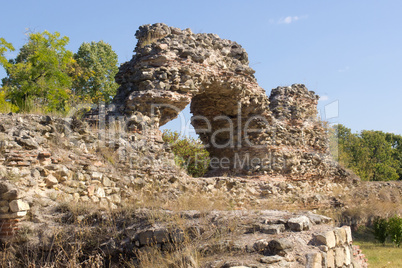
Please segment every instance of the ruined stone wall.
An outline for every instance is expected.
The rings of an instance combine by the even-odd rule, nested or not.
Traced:
[[[149,197],[165,202],[198,194],[213,202],[224,202],[236,208],[255,207],[278,200],[284,205],[316,203],[333,206],[332,190],[333,178],[343,181],[351,175],[333,162],[328,155],[325,131],[316,116],[317,96],[300,84],[273,89],[269,98],[257,83],[248,64],[247,53],[235,42],[224,40],[213,34],[194,34],[189,30],[181,30],[161,24],[142,26],[136,35],[139,40],[133,60],[122,65],[116,79],[121,85],[112,106],[92,110],[83,121],[73,117],[61,118],[38,115],[0,115],[0,238],[5,240],[18,229],[18,222],[26,215],[29,220],[50,229],[54,222],[50,221],[60,203],[95,204],[104,209],[122,207],[127,204],[145,205]],[[334,267],[354,267],[350,256],[353,251],[348,237],[338,239],[335,246],[326,241],[313,245],[307,244],[319,231],[304,233],[304,224],[313,227],[320,224],[311,219],[299,222],[301,215],[282,214],[287,217],[274,223],[271,215],[269,223],[257,218],[251,233],[273,232],[277,227],[278,237],[265,242],[249,240],[254,243],[241,249],[257,255],[258,261],[264,265],[272,261],[278,265],[292,263],[309,267],[323,267],[334,258]],[[194,116],[193,124],[212,157],[219,160],[228,158],[232,170],[236,160],[255,159],[260,161],[239,166],[235,172],[252,176],[240,178],[191,178],[176,166],[170,148],[163,144],[159,127],[175,117],[189,102]],[[299,259],[276,254],[265,256],[253,247],[267,246],[263,250],[272,250],[270,242],[289,235],[296,230],[307,241],[300,243]],[[129,247],[147,250],[147,238],[154,239],[155,230],[140,226],[131,232]],[[327,232],[340,232],[329,226]],[[343,188],[353,192],[352,184]],[[309,178],[322,178],[307,183]],[[161,232],[170,238],[171,233]],[[213,220],[221,217],[212,215]]]
[[[4,181],[0,181],[0,240],[6,240],[14,235],[15,232],[18,231],[18,223],[26,216],[27,212],[30,208],[29,204],[23,201],[22,198],[24,197],[21,191],[8,182]]]
[[[113,102],[114,106],[109,113],[123,115],[129,119],[134,113],[140,113],[155,119],[156,128],[177,117],[179,112],[191,103],[192,123],[198,135],[209,151],[212,159],[212,168],[220,169],[230,169],[243,174],[263,173],[268,174],[285,174],[304,177],[345,176],[344,172],[328,157],[327,137],[321,122],[317,118],[317,95],[300,84],[273,89],[269,97],[258,84],[254,76],[254,70],[250,68],[246,51],[236,42],[219,38],[216,34],[193,34],[190,29],[182,30],[159,23],[152,25],[145,25],[140,27],[136,34],[138,41],[133,58],[122,65],[115,79],[121,85]]]
[[[82,121],[71,118],[60,118],[36,115],[11,115],[0,115],[0,228],[1,240],[6,241],[17,231],[19,222],[24,219],[51,229],[54,222],[50,221],[60,204],[97,204],[101,209],[124,207],[128,204],[146,206],[150,196],[164,204],[182,198],[203,198],[203,202],[222,202],[235,208],[254,208],[269,207],[277,203],[278,208],[297,207],[321,209],[343,206],[340,195],[333,196],[333,192],[341,192],[346,195],[356,192],[359,186],[352,184],[339,184],[328,178],[317,180],[287,180],[281,176],[262,176],[191,178],[174,165],[173,157],[155,131],[145,132],[154,124],[151,118],[138,114],[129,121],[116,122],[105,129],[92,128]],[[303,265],[311,263],[316,266],[325,260],[331,262],[331,256],[337,258],[338,264],[345,263],[352,267],[350,240],[343,240],[334,246],[324,244],[309,246],[308,242],[313,239],[313,234],[323,233],[316,229],[309,233],[299,232],[306,242],[292,248],[300,258],[288,259],[282,256],[260,254],[252,257],[263,265],[270,261],[280,265],[288,262]],[[277,224],[284,226],[277,237],[266,237],[265,243],[267,247],[271,241],[290,236],[300,226],[298,219],[290,220],[301,216],[283,212],[282,220],[266,214],[265,220],[244,218],[247,226],[254,228],[254,233],[260,236],[266,232],[273,232]],[[129,229],[130,238],[133,242],[128,246],[146,250],[146,239],[153,236],[155,229],[139,226],[136,230]],[[259,241],[250,239],[251,245],[240,247],[241,250],[251,249],[250,254],[256,254],[253,244]],[[309,220],[307,224],[312,228],[317,225],[316,216],[308,216]],[[224,246],[226,242],[218,245],[204,245],[201,249]],[[212,226],[225,227],[219,220]],[[395,188],[399,197],[402,188]],[[327,231],[334,231],[334,227],[328,227]],[[163,231],[157,234],[172,235]],[[381,192],[378,187],[371,192]],[[160,246],[167,246],[163,239]],[[239,222],[232,219],[228,222]]]

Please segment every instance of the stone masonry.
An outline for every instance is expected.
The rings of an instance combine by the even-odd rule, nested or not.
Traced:
[[[336,228],[330,225],[328,218],[310,213],[295,213],[261,210],[264,205],[277,202],[284,206],[297,205],[312,205],[316,208],[341,206],[340,195],[334,198],[332,193],[340,187],[345,195],[354,192],[357,179],[350,183],[351,174],[329,158],[325,129],[317,117],[316,107],[318,96],[301,84],[273,89],[269,97],[257,83],[252,70],[248,65],[247,53],[235,42],[224,40],[213,34],[193,34],[189,29],[183,30],[160,24],[142,26],[137,32],[138,43],[132,60],[122,65],[116,79],[121,86],[111,106],[92,110],[82,121],[74,117],[61,118],[42,115],[0,114],[0,241],[8,241],[18,229],[20,220],[44,226],[49,230],[57,225],[52,218],[59,204],[96,204],[101,210],[123,208],[128,204],[147,207],[146,201],[153,198],[162,203],[200,195],[211,203],[221,202],[231,205],[236,216],[230,219],[230,213],[211,211],[207,218],[212,231],[229,223],[241,223],[240,234],[246,236],[247,245],[240,245],[240,250],[251,254],[250,267],[282,267],[288,264],[297,267],[365,267],[364,257],[358,248],[351,246],[350,227]],[[218,177],[192,178],[176,166],[169,146],[163,143],[159,127],[171,120],[189,103],[193,114],[192,124],[214,159],[228,158],[230,164],[226,168],[240,175],[236,177]],[[164,239],[176,240],[185,229],[167,233],[159,226],[135,226],[124,230],[124,241],[110,241],[146,251],[148,240],[156,239],[161,248],[169,246]],[[200,244],[199,252],[207,254],[228,245]],[[251,207],[261,209],[255,217],[245,211]],[[285,239],[294,239],[294,245],[289,246]],[[189,219],[194,211],[188,211],[184,218]],[[221,264],[225,267],[234,267],[242,264],[231,265]],[[292,234],[297,234],[302,240],[297,239]],[[230,248],[237,249],[231,241]]]
[[[125,116],[128,120],[140,114],[153,118],[155,130],[178,116],[178,113],[191,103],[192,123],[198,135],[209,151],[216,169],[231,169],[240,174],[262,173],[267,174],[287,174],[291,176],[314,177],[346,177],[350,175],[329,158],[327,138],[324,127],[317,117],[317,101],[319,97],[300,84],[273,89],[269,97],[258,84],[254,75],[254,70],[250,68],[246,51],[236,42],[219,38],[216,34],[193,34],[190,29],[183,30],[159,23],[140,27],[136,34],[138,41],[133,58],[121,66],[116,78],[120,86],[107,115]]]

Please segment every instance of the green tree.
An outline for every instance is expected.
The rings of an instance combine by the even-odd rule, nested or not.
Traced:
[[[402,180],[402,136],[392,133],[386,133],[386,140],[390,143],[392,148],[393,148],[393,158],[396,160],[397,164],[396,170],[398,174],[399,178],[397,179]]]
[[[5,89],[11,102],[17,106],[23,111],[30,111],[34,108],[39,107],[46,111],[68,111],[68,102],[72,80],[70,76],[71,69],[74,64],[73,53],[65,48],[70,39],[65,36],[61,37],[59,32],[52,33],[45,31],[42,33],[33,33],[29,34],[28,42],[22,47],[16,59],[10,60],[5,66],[7,77],[2,80]]]
[[[12,44],[7,42],[4,38],[0,37],[0,65],[1,65],[5,68],[7,67],[9,63],[5,57],[5,52],[9,51],[13,51],[15,50]]]
[[[399,146],[401,141],[396,137],[380,131],[370,131],[364,130],[359,133],[353,134],[350,129],[345,127],[342,125],[336,125],[329,133],[333,133],[331,139],[336,139],[338,146],[338,150],[339,162],[346,167],[351,169],[360,177],[364,180],[384,181],[391,180],[397,180],[400,176],[401,161],[397,159],[402,156],[402,155],[397,152],[395,146]],[[334,151],[332,148],[330,152]]]
[[[351,129],[344,126],[340,124],[333,126],[330,130],[331,150],[332,155],[337,151],[337,158],[340,163],[345,166],[350,168],[353,166],[354,158],[354,152],[358,142],[358,139],[355,134],[352,134]]]
[[[6,93],[1,87],[0,90],[0,113],[18,112],[16,111],[18,111],[18,107],[17,107],[8,101],[7,100]]]
[[[364,149],[366,155],[362,162],[364,163],[363,168],[359,169],[361,173],[364,169],[368,170],[367,177],[368,180],[378,181],[397,180],[399,176],[396,171],[397,161],[392,157],[393,153],[393,149],[390,143],[386,139],[386,133],[379,131],[371,131],[363,130],[360,135],[361,141],[362,146],[359,148]]]
[[[82,100],[89,101],[96,103],[100,101],[107,103],[109,103],[116,92],[118,85],[115,81],[114,78],[118,71],[118,65],[117,67],[118,59],[117,54],[113,51],[111,45],[110,45],[102,41],[97,42],[84,43],[79,47],[78,52],[74,54],[74,58],[81,70],[74,80],[73,87],[75,95]]]
[[[0,37],[0,65],[4,67],[6,69],[9,65],[10,64],[6,58],[5,55],[6,52],[15,50],[12,44],[7,42],[5,39]],[[7,100],[7,93],[4,88],[0,88],[0,111],[1,113],[14,112],[18,110],[18,108],[13,105],[8,101]]]
[[[388,219],[388,232],[391,239],[394,244],[399,248],[402,240],[402,218],[396,215],[395,216]]]
[[[388,220],[384,218],[377,217],[374,219],[373,226],[373,232],[374,238],[384,245],[388,236]]]

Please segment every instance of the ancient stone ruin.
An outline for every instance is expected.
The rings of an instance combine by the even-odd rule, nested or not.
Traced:
[[[10,243],[18,239],[18,229],[28,230],[37,237],[26,243],[41,250],[47,256],[53,247],[52,236],[61,230],[66,233],[80,232],[86,228],[98,228],[99,223],[107,214],[97,217],[89,213],[75,217],[59,208],[67,204],[94,205],[101,211],[125,210],[132,205],[138,208],[127,218],[116,220],[116,234],[108,237],[97,237],[97,248],[106,259],[136,258],[134,253],[148,252],[153,245],[164,253],[184,242],[183,235],[189,236],[197,253],[205,257],[201,264],[189,264],[184,267],[367,267],[366,261],[360,250],[352,245],[351,229],[347,226],[336,228],[330,218],[309,212],[286,212],[277,209],[309,210],[314,209],[321,210],[347,207],[337,192],[362,201],[372,192],[378,192],[388,189],[384,183],[375,188],[368,188],[357,197],[358,180],[349,180],[353,176],[330,158],[325,128],[317,117],[317,96],[300,84],[273,89],[269,97],[258,84],[248,63],[247,54],[240,45],[212,34],[194,34],[189,30],[182,30],[161,24],[141,26],[136,35],[138,43],[132,60],[122,65],[116,79],[120,87],[112,105],[91,110],[82,121],[74,117],[61,118],[43,115],[0,114],[0,241]],[[191,103],[192,123],[217,165],[208,177],[198,178],[190,177],[176,165],[170,147],[163,142],[159,127],[178,116],[179,112]],[[214,176],[223,170],[230,170],[234,176]],[[158,204],[161,211],[153,211],[147,203]],[[88,226],[77,227],[78,221],[87,222]],[[173,222],[162,222],[168,218],[180,220]],[[169,207],[180,206],[174,213]],[[210,240],[218,233],[225,235]],[[400,193],[402,189],[395,186],[395,192]],[[337,226],[346,225],[338,221]]]
[[[153,25],[144,25],[135,33],[138,41],[133,58],[122,65],[115,79],[121,85],[113,102],[115,106],[111,108],[109,114],[124,116],[135,121],[139,114],[153,118],[157,128],[177,117],[179,112],[191,103],[192,123],[198,135],[209,151],[212,159],[211,167],[218,169],[229,169],[241,174],[259,173],[309,177],[322,177],[329,176],[344,177],[349,175],[328,157],[328,145],[325,130],[317,115],[317,104],[318,96],[301,84],[273,89],[269,97],[258,84],[254,75],[254,70],[250,68],[246,51],[237,42],[221,39],[215,34],[193,34],[190,29],[182,30],[158,23]]]

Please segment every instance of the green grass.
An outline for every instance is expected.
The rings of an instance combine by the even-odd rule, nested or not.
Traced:
[[[358,231],[354,233],[354,244],[359,245],[368,260],[369,267],[382,268],[384,267],[389,268],[393,268],[402,267],[402,247],[395,247],[392,243],[388,242],[384,245],[377,242],[371,232],[367,228],[363,228]]]

